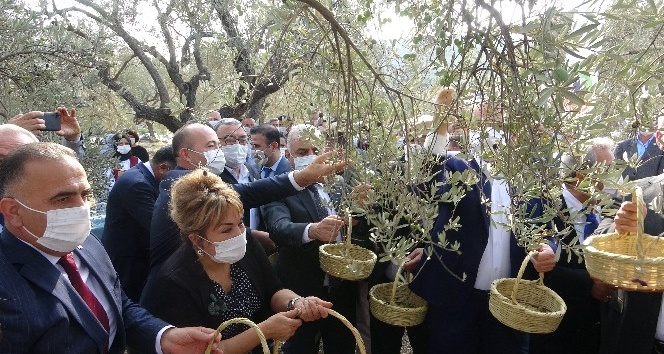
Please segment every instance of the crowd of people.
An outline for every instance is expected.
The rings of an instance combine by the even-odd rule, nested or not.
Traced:
[[[108,197],[103,235],[90,238],[89,183],[78,158],[85,153],[75,109],[57,108],[62,121],[61,144],[38,142],[43,127],[42,111],[16,116],[0,128],[0,352],[79,353],[173,353],[202,352],[211,340],[217,353],[261,353],[259,334],[241,325],[231,325],[215,337],[213,329],[226,320],[241,317],[252,319],[271,343],[281,341],[284,354],[316,354],[321,346],[326,354],[355,354],[355,339],[340,321],[328,316],[328,309],[334,309],[360,330],[371,354],[400,354],[404,329],[381,322],[369,313],[367,288],[395,278],[380,262],[369,279],[359,282],[334,278],[320,269],[319,245],[342,241],[342,230],[352,221],[354,242],[381,252],[370,236],[372,225],[364,218],[346,219],[341,210],[341,195],[366,198],[368,185],[350,186],[342,179],[329,189],[324,178],[353,169],[318,142],[331,138],[316,127],[325,117],[317,111],[309,123],[282,127],[284,119],[274,118],[261,125],[252,118],[222,118],[218,110],[208,112],[207,124],[190,122],[175,132],[171,143],[150,156],[134,130],[112,135],[110,142],[118,162]],[[626,178],[647,180],[664,172],[664,153],[654,132],[642,132],[616,146],[606,137],[585,141],[583,155],[564,154],[560,169],[562,194],[559,201],[536,199],[526,205],[533,220],[555,205],[559,210],[549,227],[570,232],[539,244],[527,272],[545,272],[545,284],[562,297],[569,309],[555,333],[526,335],[499,322],[489,313],[488,290],[493,280],[514,276],[527,250],[518,245],[507,220],[513,206],[508,182],[491,172],[492,159],[481,152],[496,148],[504,133],[494,128],[471,137],[471,151],[457,156],[462,139],[442,123],[427,135],[420,147],[416,138],[405,143],[438,157],[433,181],[424,185],[440,196],[455,187],[446,179],[456,172],[473,171],[479,178],[457,203],[439,201],[430,243],[418,246],[403,260],[405,269],[416,275],[409,287],[429,303],[425,323],[406,329],[414,354],[664,353],[664,318],[661,294],[629,293],[589,277],[581,255],[560,244],[581,241],[602,230],[626,232],[636,228],[635,204],[625,201],[612,222],[595,203],[592,194],[580,186],[591,183],[600,191],[602,182],[587,179],[587,169],[635,156],[644,163],[623,173]],[[645,231],[655,235],[664,232],[664,218],[649,210]],[[456,92],[441,88],[433,103],[448,107]],[[459,241],[459,252],[446,251],[438,241],[443,230],[447,241]],[[358,137],[358,150],[369,142]],[[440,113],[435,113],[433,122],[441,122]],[[664,125],[664,118],[657,121],[657,130]]]

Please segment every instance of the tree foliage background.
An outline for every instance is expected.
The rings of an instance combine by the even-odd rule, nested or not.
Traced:
[[[385,258],[399,258],[419,241],[428,242],[435,213],[432,203],[443,199],[454,204],[478,176],[449,176],[458,186],[450,195],[415,195],[402,192],[410,185],[430,178],[427,154],[418,154],[406,142],[421,137],[425,129],[442,123],[416,124],[418,116],[436,111],[464,137],[466,153],[491,154],[496,172],[510,182],[514,211],[509,225],[526,244],[536,242],[536,232],[518,206],[532,197],[557,198],[561,193],[560,152],[578,152],[584,140],[597,136],[628,137],[637,129],[650,126],[664,106],[663,59],[664,6],[661,1],[629,0],[568,2],[463,0],[455,1],[291,0],[287,1],[171,0],[86,0],[23,2],[0,0],[0,91],[0,115],[6,118],[29,109],[52,110],[57,105],[78,106],[83,127],[101,126],[110,131],[137,126],[145,131],[172,132],[190,120],[203,119],[209,109],[221,110],[223,116],[265,118],[288,114],[295,122],[308,120],[312,111],[322,110],[328,118],[324,127],[332,135],[344,135],[340,142],[354,163],[351,182],[374,184],[371,200],[382,207],[379,214],[348,199],[347,203],[356,213],[368,215],[377,226],[374,237],[385,245]],[[492,126],[505,130],[505,143],[497,152],[472,149],[469,132]],[[434,107],[430,101],[436,86],[454,86],[459,95],[451,107]],[[617,171],[600,169],[591,172],[611,184]],[[459,244],[440,235],[443,249],[459,250]],[[396,237],[404,219],[412,230],[407,237]],[[550,209],[544,219],[553,217],[556,211]]]

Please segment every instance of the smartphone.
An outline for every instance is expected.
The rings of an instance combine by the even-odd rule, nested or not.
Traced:
[[[45,126],[44,131],[57,131],[61,130],[61,118],[57,112],[45,112],[41,118],[45,121]]]

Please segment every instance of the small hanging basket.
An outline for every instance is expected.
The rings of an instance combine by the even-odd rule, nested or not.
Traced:
[[[418,325],[424,321],[428,307],[426,301],[414,293],[409,289],[407,284],[399,284],[399,275],[403,268],[405,262],[403,262],[398,269],[397,274],[393,283],[389,283],[379,284],[372,287],[369,292],[370,306],[371,313],[378,319],[383,322],[396,326],[408,327]]]
[[[543,273],[539,273],[539,279],[530,281],[521,279],[528,263],[535,250],[526,256],[516,278],[505,278],[494,280],[490,286],[489,307],[491,314],[502,323],[517,330],[528,333],[551,333],[557,329],[567,309],[566,305],[561,297],[549,288],[543,285]]]
[[[269,346],[268,346],[266,338],[260,329],[255,323],[250,320],[246,318],[234,318],[221,323],[214,333],[213,339],[209,342],[205,352],[205,354],[210,354],[214,340],[220,332],[229,326],[233,324],[244,324],[256,330],[257,333],[262,346],[263,354],[270,354]],[[275,348],[278,346],[275,343]],[[278,353],[275,350],[274,354]]]
[[[349,216],[348,229],[344,243],[334,244],[327,244],[319,246],[320,265],[323,271],[335,277],[347,280],[353,280],[353,281],[366,279],[371,274],[377,259],[376,254],[370,250],[351,243],[352,221],[351,213],[347,210],[347,215]]]
[[[653,236],[643,233],[644,221],[643,208],[645,208],[640,187],[636,187],[632,194],[632,199],[637,205],[637,232],[621,234],[616,232],[602,235],[596,235],[588,238],[583,242],[585,263],[590,276],[617,287],[633,291],[664,291],[664,240],[660,237]]]

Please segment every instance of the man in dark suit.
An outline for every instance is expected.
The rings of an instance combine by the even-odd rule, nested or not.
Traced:
[[[530,348],[533,353],[550,354],[564,353],[575,354],[598,353],[600,338],[600,304],[607,302],[612,288],[601,282],[593,280],[586,269],[582,257],[560,243],[570,245],[576,237],[579,244],[593,233],[597,227],[601,218],[601,210],[596,206],[589,191],[579,188],[588,174],[596,167],[610,164],[613,160],[613,142],[607,138],[596,138],[588,141],[583,157],[577,157],[567,154],[562,156],[561,174],[565,182],[562,187],[561,208],[553,219],[557,231],[570,230],[568,234],[562,236],[560,242],[552,243],[553,248],[561,248],[559,259],[554,269],[546,274],[543,283],[561,296],[567,306],[567,311],[556,331],[549,334],[533,334],[530,338]],[[597,184],[593,187],[601,190],[603,185]]]
[[[602,328],[600,354],[620,354],[624,353],[637,354],[657,354],[664,353],[664,311],[662,311],[662,293],[616,290],[611,294],[609,302],[602,306]],[[623,202],[615,218],[615,224],[611,224],[607,231],[630,232],[635,232],[637,227],[636,206],[633,202]],[[658,235],[664,231],[664,216],[648,208],[644,223],[644,232],[651,235]]]
[[[427,257],[422,256],[423,252],[421,248],[411,254],[411,260],[404,266],[416,275],[409,287],[428,302],[428,310],[425,322],[428,333],[428,354],[472,353],[479,354],[519,354],[523,335],[500,323],[490,314],[488,306],[489,287],[493,280],[513,275],[526,254],[506,227],[507,217],[511,212],[511,198],[507,181],[493,175],[491,157],[502,139],[502,132],[490,128],[483,132],[472,133],[471,148],[474,158],[468,161],[453,156],[445,158],[448,139],[447,124],[443,122],[434,133],[427,134],[423,148],[441,158],[442,162],[434,167],[435,176],[435,182],[440,182],[436,196],[451,193],[451,200],[460,189],[466,192],[458,203],[440,201],[437,206],[438,214],[431,232],[431,242],[426,249]],[[435,103],[450,106],[455,92],[445,88],[438,91]],[[553,265],[556,259],[551,251],[534,257],[533,261]],[[458,252],[443,249],[439,244],[442,233],[446,242],[459,244]],[[476,176],[478,182],[468,187],[463,181]],[[459,226],[454,228],[447,227],[453,221]],[[437,111],[434,121],[442,121]]]
[[[291,166],[288,160],[280,154],[280,134],[279,130],[269,124],[264,124],[250,129],[251,141],[256,164],[262,167],[260,173],[260,178],[265,178],[280,175],[291,171]]]
[[[229,184],[248,183],[252,182],[260,178],[257,166],[252,162],[251,164],[247,163],[248,145],[249,140],[246,132],[239,121],[233,118],[222,118],[217,126],[216,131],[220,145],[225,157],[226,165],[220,176],[224,182]],[[248,232],[261,243],[266,253],[271,254],[276,250],[276,247],[269,237],[268,233],[258,229],[259,221],[259,217],[258,208],[245,208],[244,212],[243,221],[248,228]]]
[[[137,302],[140,298],[143,287],[147,276],[149,264],[149,246],[150,226],[155,202],[158,195],[158,185],[176,164],[171,145],[167,145],[159,149],[148,163],[140,163],[123,174],[115,183],[109,194],[106,209],[106,215],[102,242],[118,274],[124,291],[131,300]]]
[[[89,208],[86,203],[92,192],[85,172],[71,149],[52,143],[33,143],[17,148],[0,163],[0,209],[5,219],[5,228],[0,236],[0,329],[0,352],[63,353],[123,353],[127,343],[147,353],[163,352],[170,353],[202,352],[213,337],[213,330],[201,328],[174,328],[154,317],[127,298],[120,288],[119,280],[107,255],[97,239],[89,236],[90,226]]]
[[[169,216],[170,187],[175,180],[192,170],[200,167],[204,167],[215,173],[220,174],[225,167],[225,160],[223,152],[220,148],[218,138],[214,130],[203,124],[189,124],[182,128],[174,135],[172,143],[177,163],[176,168],[169,172],[165,180],[160,183],[160,193],[155,204],[150,231],[150,267],[148,281],[166,259],[178,248],[181,243],[179,229]],[[239,193],[245,209],[259,206],[294,194],[317,180],[320,176],[329,175],[342,168],[345,163],[327,164],[327,155],[321,157],[305,169],[274,177],[255,181],[247,184],[232,184],[233,188]]]
[[[615,159],[625,160],[625,157],[630,158],[637,155],[640,164],[636,169],[628,166],[623,172],[623,177],[627,177],[631,180],[636,180],[661,174],[664,170],[664,152],[658,146],[654,132],[637,132],[635,137],[621,141],[617,145],[614,151],[614,155]],[[663,128],[657,122],[657,129]]]
[[[345,316],[351,323],[355,323],[355,284],[351,282],[331,279],[320,269],[319,246],[336,240],[340,229],[344,224],[343,220],[328,208],[330,197],[319,184],[315,185],[283,200],[260,207],[271,238],[279,247],[279,253],[275,267],[279,278],[286,287],[303,296],[315,296],[333,303],[335,310]],[[322,336],[325,353],[337,354],[344,353],[351,354],[355,352],[355,343],[353,337],[337,319],[327,318],[312,322],[304,323],[282,347],[285,354],[317,354]],[[288,137],[286,154],[296,169],[301,169],[318,154],[318,150],[306,136],[320,133],[311,125],[300,124],[292,127]]]

